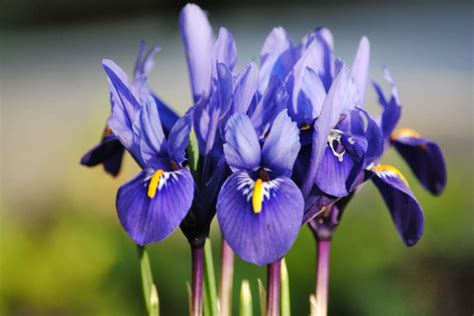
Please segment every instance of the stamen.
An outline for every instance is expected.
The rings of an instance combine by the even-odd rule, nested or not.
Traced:
[[[312,126],[307,124],[304,124],[304,125],[300,127],[300,131],[305,131],[311,129]]]
[[[421,138],[421,134],[414,130],[409,128],[403,128],[396,130],[391,136],[390,138],[392,141],[400,138]]]
[[[158,169],[153,175],[150,180],[148,187],[147,196],[151,199],[155,197],[159,182],[159,181],[161,177],[164,172],[162,169]]]
[[[262,179],[258,178],[255,182],[254,188],[252,196],[252,205],[254,213],[258,214],[261,211],[263,202],[264,195],[263,194],[263,183]]]
[[[401,179],[405,184],[408,188],[409,186],[409,184],[407,180],[403,174],[396,168],[390,165],[383,164],[374,167],[371,169],[373,172],[380,173],[383,175],[388,173],[388,174],[393,176],[394,175]]]
[[[340,130],[336,129],[332,129],[329,134],[328,139],[328,143],[333,153],[338,159],[341,163],[343,161],[343,157],[345,153],[345,148],[342,152],[338,152],[336,147],[334,146],[334,142],[340,143],[338,144],[341,145],[341,137],[343,133]]]

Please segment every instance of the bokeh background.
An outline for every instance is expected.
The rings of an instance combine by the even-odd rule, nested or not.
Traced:
[[[122,172],[116,180],[104,174],[100,168],[88,169],[79,165],[80,156],[97,142],[109,109],[106,77],[100,65],[101,58],[111,58],[131,73],[140,39],[162,47],[150,79],[151,87],[181,114],[191,103],[186,66],[177,23],[178,12],[184,3],[145,1],[5,0],[0,5],[1,157],[0,270],[0,315],[144,315],[135,246],[120,227],[113,204],[117,187],[137,172],[137,167],[128,156]],[[317,26],[329,26],[335,37],[336,54],[351,63],[361,35],[368,35],[372,45],[371,78],[381,82],[383,65],[388,65],[398,85],[404,107],[401,127],[413,127],[442,146],[448,165],[448,185],[444,196],[436,198],[423,191],[403,161],[394,153],[387,155],[383,162],[396,164],[406,175],[425,210],[426,226],[422,241],[413,248],[406,248],[397,235],[381,198],[369,183],[350,205],[334,238],[331,265],[330,313],[334,315],[470,315],[474,312],[473,149],[473,2],[347,1],[292,2],[230,1],[223,3],[209,0],[200,4],[209,11],[212,26],[224,25],[233,32],[238,46],[240,66],[251,60],[258,60],[261,43],[273,26],[283,25],[295,40]],[[187,311],[186,282],[190,281],[190,254],[186,240],[179,230],[164,242],[150,247],[153,270],[158,287],[163,315],[185,315]],[[291,286],[292,311],[294,315],[308,315],[308,298],[313,289],[315,255],[313,237],[305,227],[287,257]],[[255,301],[257,295],[256,278],[265,279],[265,270],[237,260],[234,290],[235,315],[241,278],[250,279]],[[218,256],[219,227],[213,226],[212,232],[215,260]],[[374,92],[367,94],[368,106],[374,114],[378,111]]]

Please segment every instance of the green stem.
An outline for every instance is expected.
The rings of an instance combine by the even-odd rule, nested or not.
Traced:
[[[211,243],[210,239],[206,239],[204,250],[204,305],[204,315],[213,316],[218,316],[217,299],[217,294],[215,276],[214,270],[212,250]]]
[[[140,263],[140,268],[142,281],[143,293],[145,301],[146,308],[149,316],[159,316],[159,299],[157,289],[154,283],[153,284],[153,279],[148,253],[144,246],[138,246],[137,244],[138,255]]]

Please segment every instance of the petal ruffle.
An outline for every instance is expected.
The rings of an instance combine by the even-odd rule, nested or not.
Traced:
[[[253,193],[254,182],[246,172],[237,172],[228,178],[224,184],[219,195],[217,205],[217,216],[224,237],[234,251],[244,260],[259,265],[268,264],[283,257],[292,246],[298,234],[302,221],[304,205],[302,194],[294,183],[290,179],[285,177],[277,178],[265,183],[267,185],[260,214],[254,213],[252,208],[251,197]]]
[[[193,200],[194,185],[192,177],[190,173],[187,169],[181,169],[177,171],[165,172],[161,175],[155,196],[151,199],[147,193],[150,180],[154,172],[153,168],[142,171],[133,179],[120,188],[117,195],[116,205],[120,222],[129,235],[137,244],[142,245],[162,240],[168,236],[178,227],[190,208]]]
[[[416,132],[406,129],[395,131],[391,138],[391,142],[400,154],[409,165],[411,169],[426,190],[435,195],[441,194],[444,190],[447,180],[447,175],[446,168],[442,152],[439,146],[434,142],[424,138],[419,137]]]
[[[236,113],[230,117],[226,127],[226,131],[225,135],[226,141],[224,145],[224,152],[227,163],[233,171],[240,170],[252,170],[259,166],[261,158],[261,149],[256,132],[248,116],[242,113]]]
[[[385,202],[388,207],[393,221],[399,234],[407,246],[412,246],[416,244],[422,236],[424,225],[424,219],[422,210],[412,191],[411,191],[405,178],[396,168],[388,165],[379,165],[371,170],[372,175],[372,180],[382,195]]]

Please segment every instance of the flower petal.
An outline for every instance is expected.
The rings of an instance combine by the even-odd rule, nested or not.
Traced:
[[[156,159],[168,157],[168,145],[161,125],[157,107],[153,99],[149,99],[150,103],[145,103],[140,114],[140,119],[139,121],[140,125],[139,129],[140,133],[140,153],[143,160],[149,167]]]
[[[179,22],[182,39],[184,43],[185,54],[187,58],[194,100],[196,103],[200,96],[208,93],[211,86],[212,64],[211,57],[212,59],[213,39],[212,28],[208,20],[207,16],[200,7],[194,4],[187,4],[180,13]]]
[[[177,121],[172,128],[169,135],[168,140],[168,148],[171,159],[175,162],[181,165],[185,160],[185,153],[189,143],[192,121],[190,112],[179,119]]]
[[[417,133],[410,133],[411,130],[406,129],[402,129],[393,133],[391,140],[393,145],[409,165],[411,169],[423,186],[431,193],[437,195],[441,194],[444,190],[447,180],[446,168],[442,152],[439,146],[432,141],[418,136]]]
[[[380,86],[374,82],[373,86],[378,96],[378,102],[383,107],[383,111],[379,119],[380,124],[383,134],[384,138],[388,143],[388,141],[396,126],[400,118],[401,114],[401,107],[398,96],[398,92],[395,84],[389,73],[388,69],[384,69],[384,77],[387,82],[391,85],[391,95],[390,99],[385,98],[384,94]]]
[[[264,197],[260,213],[255,213],[252,208],[251,197],[253,193],[254,182],[246,172],[237,172],[228,178],[224,184],[219,195],[217,205],[217,217],[224,237],[234,251],[244,260],[259,265],[268,264],[284,256],[292,246],[298,234],[302,222],[304,203],[301,193],[297,187],[289,178],[283,177],[274,179],[268,182],[263,182],[267,193]]]
[[[104,170],[113,176],[115,176],[118,174],[120,170],[122,159],[124,151],[124,148],[118,139],[112,134],[111,134],[90,150],[81,158],[81,164],[90,167],[95,166],[99,164],[103,164]]]
[[[351,75],[358,89],[359,96],[363,105],[365,97],[365,92],[368,80],[368,74],[370,58],[370,45],[367,37],[363,36],[360,41],[358,49],[352,65]]]
[[[258,83],[258,66],[252,62],[245,67],[239,74],[239,76],[236,81],[234,90],[233,95],[233,113],[246,113],[256,92]]]
[[[181,169],[177,171],[169,172],[164,172],[161,176],[155,196],[151,199],[147,193],[150,179],[154,172],[153,168],[142,171],[133,179],[120,188],[117,195],[116,205],[120,222],[129,235],[137,244],[142,245],[162,240],[171,234],[179,225],[187,213],[191,205],[193,198],[194,186],[192,177],[190,173],[187,169]]]
[[[242,113],[236,113],[230,117],[226,127],[224,150],[225,157],[228,164],[233,171],[240,170],[252,170],[259,166],[261,157],[261,149],[256,132],[248,116]]]
[[[237,61],[237,56],[236,45],[232,34],[225,28],[221,27],[219,30],[218,38],[214,44],[213,50],[214,54],[214,62],[217,64],[221,63],[225,65],[230,69],[233,69]]]
[[[400,172],[394,167],[387,165],[379,165],[370,171],[373,175],[372,180],[380,192],[390,212],[393,221],[399,234],[407,246],[412,246],[416,244],[422,236],[424,225],[424,220],[422,210],[412,191],[410,189],[406,180]]]
[[[294,63],[293,44],[291,39],[282,27],[275,27],[266,38],[260,53],[261,59],[261,64],[259,74],[259,92],[263,95],[269,84],[271,76],[277,76],[283,81],[291,69]]]
[[[276,117],[262,147],[262,166],[276,172],[280,175],[291,176],[293,167],[301,146],[299,140],[299,130],[295,122],[294,123],[288,115],[286,110],[284,110]]]
[[[177,114],[157,96],[153,95],[154,100],[157,105],[161,124],[163,128],[165,135],[168,135],[171,129],[179,118],[178,114]]]
[[[320,190],[329,195],[336,197],[342,197],[348,195],[353,182],[356,176],[360,171],[363,165],[355,159],[348,151],[342,157],[342,162],[337,158],[329,147],[326,147],[326,149],[316,176],[315,183]]]

